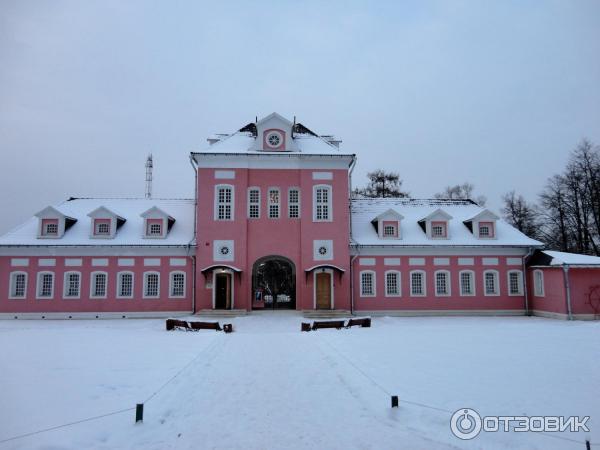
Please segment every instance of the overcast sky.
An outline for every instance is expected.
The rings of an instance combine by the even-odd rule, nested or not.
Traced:
[[[429,197],[447,185],[470,181],[476,185],[476,193],[488,196],[490,207],[499,208],[502,193],[514,189],[534,201],[549,176],[562,170],[569,153],[584,136],[600,144],[600,1],[582,1],[310,2],[50,1],[1,0],[0,9],[0,234],[7,231],[47,205],[57,203],[70,196],[144,196],[144,160],[149,151],[155,157],[154,194],[158,197],[193,196],[193,172],[188,161],[188,152],[205,147],[208,134],[231,131],[274,111],[301,122],[318,133],[340,136],[344,149],[359,155],[354,184],[363,184],[367,171],[381,167],[399,172],[413,197]]]

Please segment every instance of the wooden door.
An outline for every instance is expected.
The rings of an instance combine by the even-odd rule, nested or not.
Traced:
[[[316,274],[316,309],[331,309],[331,274],[327,272],[320,272]]]
[[[231,309],[231,274],[217,274],[215,282],[215,309]]]

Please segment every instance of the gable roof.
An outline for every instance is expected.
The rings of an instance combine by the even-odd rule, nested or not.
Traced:
[[[573,253],[546,250],[542,250],[535,253],[528,262],[528,266],[560,266],[564,265],[573,266],[584,266],[588,267],[593,266],[600,268],[600,257]]]
[[[58,204],[54,209],[78,220],[61,239],[43,240],[37,238],[38,220],[36,216],[29,219],[21,225],[0,237],[0,246],[97,246],[187,246],[192,240],[194,236],[194,213],[195,207],[193,199],[161,199],[129,198],[73,198]],[[103,206],[112,211],[119,211],[123,218],[127,219],[113,239],[107,240],[90,239],[90,232],[91,220],[87,213]],[[177,220],[176,224],[165,238],[159,240],[145,239],[142,213],[153,207],[170,211]]]
[[[539,247],[544,246],[541,242],[531,239],[502,220],[497,220],[496,233],[496,240],[482,240],[473,235],[464,225],[463,221],[473,217],[484,209],[469,200],[411,199],[387,198],[369,199],[351,199],[352,240],[355,244],[363,246],[446,247],[459,246],[492,247],[514,246],[519,247]],[[385,240],[380,238],[370,222],[376,217],[389,209],[393,209],[403,215],[402,226],[402,240]],[[426,236],[418,222],[429,216],[440,209],[442,209],[457,220],[449,221],[449,239],[433,241]]]

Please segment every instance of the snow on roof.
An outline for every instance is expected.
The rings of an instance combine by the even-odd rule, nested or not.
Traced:
[[[550,263],[551,266],[556,266],[565,264],[568,265],[584,265],[589,266],[596,265],[600,266],[600,257],[596,256],[584,255],[580,254],[545,250],[541,252],[551,257],[552,259]]]
[[[63,237],[58,239],[37,239],[39,218],[34,216],[21,225],[0,237],[0,246],[78,246],[82,245],[107,246],[142,246],[146,245],[159,246],[174,246],[187,245],[194,238],[194,199],[184,199],[90,198],[77,198],[64,201],[54,207],[59,211],[67,216],[77,219],[76,223],[66,231]],[[127,220],[119,229],[113,239],[90,239],[91,219],[88,214],[101,206],[107,208]],[[144,219],[139,215],[155,206],[177,220],[165,239],[143,239],[144,227]]]
[[[357,245],[398,246],[523,246],[543,246],[541,242],[531,239],[504,221],[498,220],[496,226],[496,239],[479,239],[467,228],[463,222],[475,216],[485,209],[468,200],[420,199],[392,199],[388,198],[370,199],[361,198],[351,200],[352,224],[352,239]],[[388,209],[392,209],[405,216],[401,223],[401,230],[402,239],[380,239],[371,221]],[[429,239],[417,222],[439,209],[442,209],[453,217],[449,222],[449,239]]]
[[[256,150],[252,148],[254,146],[256,137],[250,132],[245,132],[239,131],[229,135],[201,150],[193,153],[202,154],[220,154],[235,153],[258,154],[277,154],[282,155],[299,153],[311,155],[330,155],[351,156],[351,154],[341,151],[337,147],[321,137],[308,134],[303,134],[295,133],[293,139],[299,151],[272,151]]]

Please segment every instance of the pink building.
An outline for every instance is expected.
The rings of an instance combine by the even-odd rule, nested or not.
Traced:
[[[141,199],[70,199],[53,207],[49,206],[0,239],[0,317],[13,318],[165,316],[222,310],[246,311],[288,308],[306,312],[332,309],[341,313],[421,315],[425,314],[520,315],[531,313],[555,317],[594,318],[594,292],[588,309],[582,299],[598,278],[592,260],[583,268],[571,271],[566,289],[563,266],[552,265],[551,252],[540,253],[543,244],[525,236],[492,213],[468,200],[350,199],[351,175],[357,157],[339,149],[340,141],[273,113],[232,133],[212,136],[206,149],[189,155],[195,172],[196,198],[188,200]],[[541,298],[539,286],[543,286],[545,298]],[[567,292],[572,300],[568,312]]]

